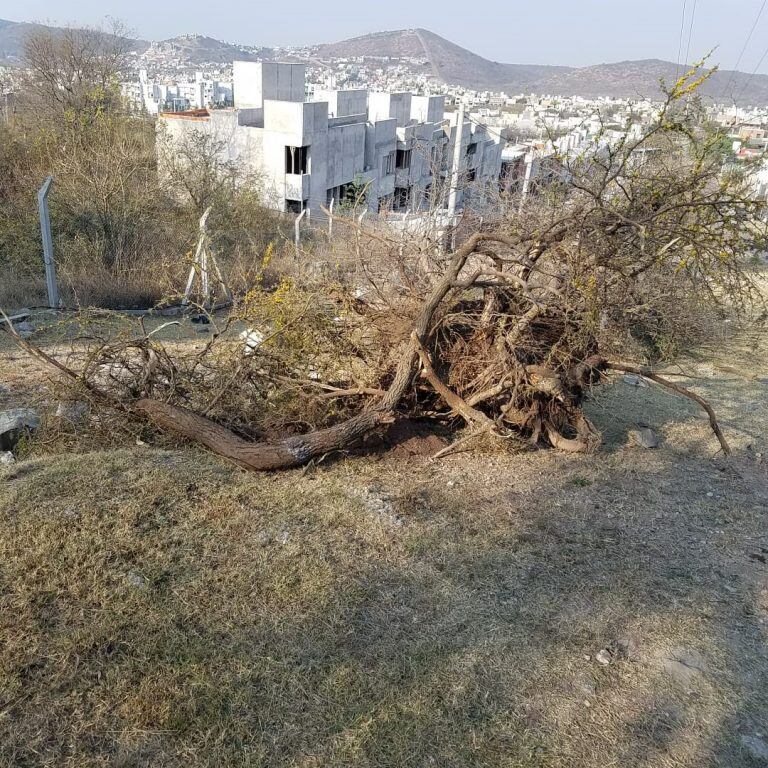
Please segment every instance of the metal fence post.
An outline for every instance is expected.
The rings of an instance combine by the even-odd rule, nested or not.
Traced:
[[[43,255],[46,273],[46,278],[49,306],[54,309],[59,309],[59,299],[50,222],[50,217],[47,198],[53,182],[53,177],[49,175],[38,192],[38,206],[43,248]]]
[[[307,209],[304,209],[296,218],[294,228],[295,228],[294,237],[295,249],[296,257],[298,258],[300,251],[300,242],[301,238],[300,227],[301,221],[304,217],[307,212]]]

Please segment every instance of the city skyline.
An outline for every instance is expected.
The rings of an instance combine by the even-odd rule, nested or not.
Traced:
[[[576,8],[566,0],[549,2],[546,13],[532,15],[528,4],[490,0],[477,12],[474,24],[467,8],[435,14],[431,8],[415,7],[404,0],[392,0],[384,7],[373,8],[344,0],[336,3],[332,12],[303,0],[295,0],[288,15],[283,7],[267,6],[253,11],[238,1],[219,6],[214,15],[202,0],[172,1],[160,6],[147,0],[112,0],[106,4],[97,0],[83,0],[66,8],[53,0],[28,0],[24,14],[0,1],[0,18],[57,25],[102,26],[109,17],[119,19],[135,36],[153,41],[185,34],[200,34],[243,45],[298,46],[330,42],[385,30],[424,27],[488,59],[508,63],[565,65],[578,67],[616,61],[657,58],[671,61],[696,59],[713,50],[711,61],[726,70],[737,68],[745,72],[768,73],[768,13],[761,14],[762,0],[740,0],[737,15],[713,0],[699,0],[695,3],[649,0],[640,7],[635,3],[586,0]]]

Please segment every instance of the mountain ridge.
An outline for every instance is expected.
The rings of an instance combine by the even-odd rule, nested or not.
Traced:
[[[672,84],[683,69],[671,62],[653,58],[602,63],[582,67],[505,63],[487,59],[422,27],[376,32],[336,42],[303,47],[308,61],[326,61],[349,58],[388,59],[407,63],[414,71],[429,74],[434,83],[464,87],[476,90],[504,91],[511,94],[530,92],[582,97],[658,98],[660,79]],[[196,67],[212,63],[225,64],[237,58],[253,60],[278,58],[278,50],[270,47],[236,45],[202,35],[186,34],[153,43],[138,39],[128,39],[136,53],[144,53],[151,47],[157,51],[177,55],[184,66]],[[700,95],[727,103],[768,104],[768,75],[718,70],[701,86]],[[0,65],[20,66],[23,58],[23,40],[29,32],[49,28],[55,32],[62,28],[27,22],[16,22],[0,19]]]

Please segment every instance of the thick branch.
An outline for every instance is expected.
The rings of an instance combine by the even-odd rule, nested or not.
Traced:
[[[658,375],[646,367],[638,367],[610,362],[605,366],[609,369],[636,374],[653,381],[697,403],[708,415],[711,428],[716,436],[725,455],[731,455],[731,449],[723,434],[713,410],[707,401],[695,393]]]

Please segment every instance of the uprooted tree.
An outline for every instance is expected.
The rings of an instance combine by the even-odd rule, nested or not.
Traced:
[[[718,147],[722,137],[706,128],[692,95],[701,79],[692,70],[668,91],[655,119],[643,132],[599,133],[591,149],[574,158],[553,158],[537,194],[524,201],[500,201],[499,214],[480,221],[467,216],[455,233],[454,249],[436,247],[434,238],[413,239],[406,247],[381,229],[365,229],[355,222],[340,220],[337,229],[347,224],[346,249],[329,257],[326,269],[301,271],[276,285],[258,284],[243,298],[202,349],[184,351],[160,342],[156,334],[94,343],[74,361],[58,362],[31,346],[104,406],[144,417],[160,429],[201,444],[243,466],[258,470],[292,467],[348,446],[402,416],[467,427],[460,440],[482,433],[572,451],[592,451],[600,444],[600,435],[581,409],[586,396],[609,369],[635,371],[696,400],[706,410],[723,451],[729,448],[709,406],[694,394],[657,376],[650,368],[613,360],[633,354],[651,363],[707,332],[707,322],[744,308],[753,293],[748,261],[765,243],[764,203],[753,200],[744,176],[724,173]]]

